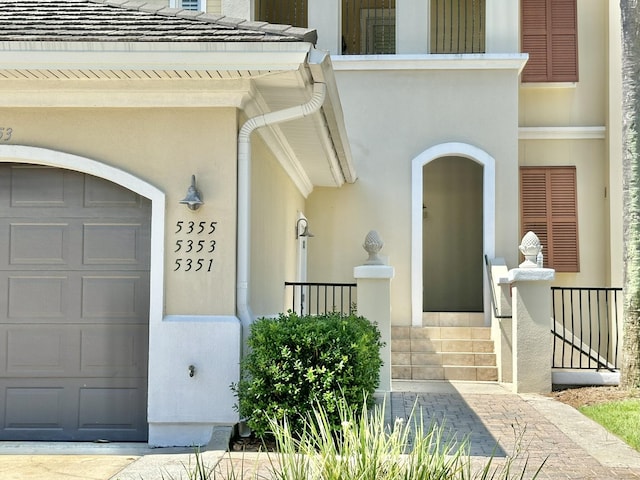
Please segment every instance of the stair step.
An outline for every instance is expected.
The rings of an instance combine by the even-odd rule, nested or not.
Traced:
[[[429,353],[425,354],[421,353],[404,353],[392,352],[392,365],[401,366],[479,366],[496,366],[496,359],[495,354],[491,353]]]
[[[436,366],[392,366],[392,378],[396,379],[415,380],[448,380],[471,381],[497,381],[497,367],[488,367]]]
[[[491,331],[490,327],[399,327],[395,326],[391,328],[391,336],[393,340],[428,339],[435,340],[440,339],[472,339],[489,340],[491,337]]]
[[[480,327],[485,326],[484,313],[480,312],[424,312],[422,320],[422,326],[436,326],[459,327],[465,327],[476,326]]]
[[[433,380],[497,381],[496,356],[494,352],[494,343],[491,339],[491,329],[482,325],[432,325],[420,327],[404,326],[394,326],[391,333],[392,369],[392,379]],[[483,321],[480,313],[479,318]]]

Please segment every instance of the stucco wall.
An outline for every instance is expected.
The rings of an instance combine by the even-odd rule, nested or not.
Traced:
[[[496,159],[496,206],[495,247],[496,255],[507,258],[512,264],[516,261],[518,240],[517,221],[517,74],[515,70],[483,70],[357,71],[341,69],[339,62],[335,60],[336,75],[358,178],[357,183],[337,189],[315,189],[308,200],[308,214],[316,233],[309,265],[309,279],[313,281],[347,281],[351,279],[353,266],[361,264],[367,256],[361,246],[367,232],[373,228],[379,231],[386,244],[382,252],[397,271],[391,286],[393,324],[409,324],[411,315],[411,161],[430,147],[447,142],[464,142],[483,150]]]
[[[165,314],[184,314],[233,315],[235,311],[235,260],[236,148],[235,141],[236,115],[234,109],[70,109],[55,108],[46,110],[32,109],[0,110],[5,126],[13,128],[11,143],[42,147],[87,157],[121,169],[150,183],[166,194],[165,293]],[[194,213],[178,203],[185,195],[193,174],[197,175],[197,184],[206,204]],[[216,251],[204,256],[186,255],[186,242],[190,239],[216,240]],[[186,235],[189,221],[217,222],[215,235],[210,236]],[[195,262],[190,271],[186,272],[186,260],[191,257],[196,263],[198,258],[205,259],[205,266],[197,273]],[[182,239],[185,246],[180,252],[175,252],[177,239]],[[176,235],[178,221],[185,221],[183,231]],[[183,259],[181,268],[174,272],[177,258]],[[207,271],[209,258],[214,260],[211,272]]]
[[[297,263],[295,229],[298,212],[304,212],[304,198],[261,140],[259,134],[254,133],[252,137],[252,176],[251,203],[252,221],[251,280],[250,299],[252,310],[256,316],[271,315],[286,311],[292,306],[284,304],[284,281],[296,281]]]
[[[619,79],[619,10],[608,6],[606,2],[594,2],[587,0],[578,0],[579,82],[563,84],[523,84],[520,93],[520,127],[548,127],[548,138],[520,140],[520,164],[524,166],[575,165],[577,169],[578,193],[580,272],[576,274],[558,273],[553,285],[572,286],[621,286],[621,187],[620,159],[621,151],[620,127],[621,123]],[[602,134],[587,134],[580,127],[601,127]],[[567,133],[567,127],[578,133]]]
[[[520,142],[520,160],[522,166],[561,166],[576,165],[578,208],[578,236],[580,259],[580,273],[557,273],[553,285],[564,286],[605,286],[608,258],[606,254],[607,230],[607,202],[606,147],[604,140],[530,140]]]

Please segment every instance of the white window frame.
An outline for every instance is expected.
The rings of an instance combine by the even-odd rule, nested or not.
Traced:
[[[196,0],[198,7],[193,11],[201,11],[206,13],[206,4],[207,4],[206,0]],[[170,0],[169,6],[172,8],[183,8],[182,4],[184,0]],[[184,8],[187,10],[191,10],[192,9],[188,9]]]

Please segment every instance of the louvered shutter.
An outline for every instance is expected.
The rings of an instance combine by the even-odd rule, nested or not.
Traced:
[[[577,11],[576,0],[522,0],[521,7],[522,51],[529,54],[529,60],[525,66],[522,75],[522,82],[573,82],[578,81],[577,28]]]
[[[544,248],[545,266],[553,268],[560,272],[579,272],[579,266],[576,179],[576,172],[575,167],[522,167],[520,171],[521,207],[521,214],[522,236],[528,231],[533,231],[539,238]]]

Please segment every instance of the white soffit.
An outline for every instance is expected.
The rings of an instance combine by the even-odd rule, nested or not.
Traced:
[[[4,78],[67,78],[71,75],[77,79],[108,78],[112,74],[119,78],[123,77],[142,78],[234,78],[267,74],[273,72],[296,70],[305,62],[309,51],[309,44],[302,42],[284,42],[280,43],[250,42],[227,43],[221,42],[59,42],[0,42],[0,72]],[[17,76],[10,74],[18,71]]]
[[[554,127],[519,127],[519,140],[571,140],[606,139],[606,126],[556,126]]]

